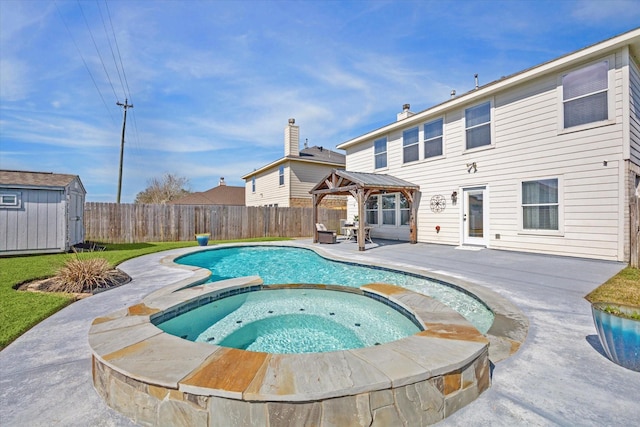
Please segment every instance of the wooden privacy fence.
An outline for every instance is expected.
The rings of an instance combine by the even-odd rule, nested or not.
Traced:
[[[211,233],[211,240],[225,240],[264,237],[312,237],[316,226],[312,223],[313,208],[255,207],[216,205],[125,204],[88,202],[84,208],[85,240],[109,243],[130,243],[180,241],[193,240],[196,233]],[[319,221],[325,224],[328,229],[339,230],[340,218],[346,218],[346,209],[321,209],[319,211]]]

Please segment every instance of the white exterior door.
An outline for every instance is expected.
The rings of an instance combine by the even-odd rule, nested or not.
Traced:
[[[463,190],[463,216],[462,220],[463,228],[463,244],[474,245],[481,245],[486,246],[488,242],[488,215],[487,192],[486,187],[476,187]]]

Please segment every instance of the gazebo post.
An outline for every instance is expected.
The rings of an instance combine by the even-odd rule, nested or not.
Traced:
[[[413,189],[410,193],[410,244],[417,244],[417,234],[416,213],[416,195],[417,191]]]
[[[364,206],[365,200],[365,193],[364,188],[358,188],[357,193],[358,217],[358,251],[365,251],[365,230],[364,232],[365,218],[364,219],[365,212]]]
[[[312,194],[313,204],[313,214],[312,212],[313,222],[314,234],[313,243],[318,243],[318,231],[316,225],[318,221],[318,210],[319,198],[317,194]]]

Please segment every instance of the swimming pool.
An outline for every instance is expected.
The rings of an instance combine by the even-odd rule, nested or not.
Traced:
[[[240,246],[206,250],[180,257],[174,261],[179,264],[194,266],[209,269],[212,274],[208,282],[213,282],[238,277],[258,275],[267,284],[303,283],[312,284],[325,284],[357,287],[370,283],[384,283],[393,284],[434,298],[458,312],[476,327],[481,333],[486,333],[493,323],[494,314],[484,303],[468,293],[450,284],[421,276],[384,268],[378,268],[351,263],[329,260],[308,249],[277,246]]]
[[[296,354],[346,350],[377,345],[397,340],[421,332],[421,327],[411,313],[402,313],[386,299],[386,304],[366,293],[362,294],[322,289],[279,289],[246,292],[218,299],[155,325],[163,331],[189,340],[245,350],[282,354]]]

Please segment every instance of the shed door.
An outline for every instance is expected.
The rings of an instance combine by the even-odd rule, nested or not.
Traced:
[[[70,193],[68,221],[69,233],[69,245],[71,246],[84,241],[84,235],[83,212],[84,206],[82,194],[74,193]]]

